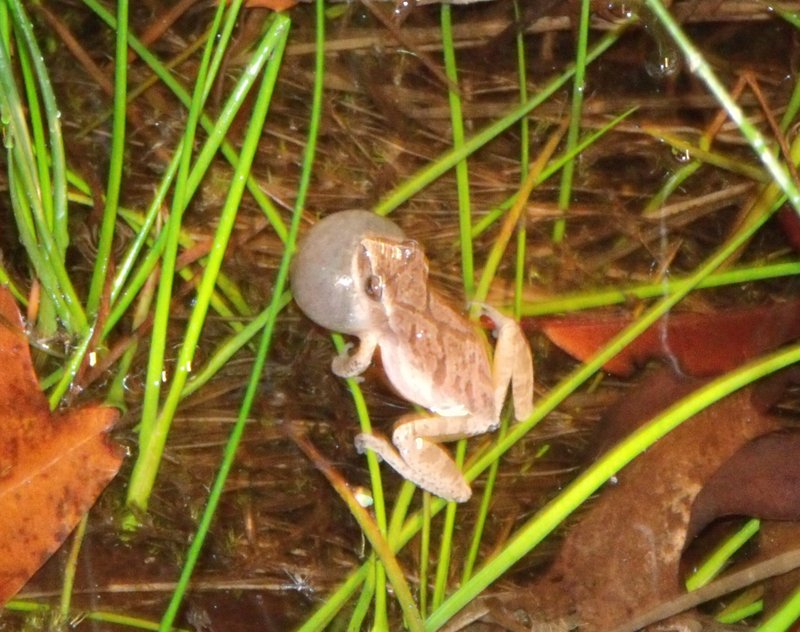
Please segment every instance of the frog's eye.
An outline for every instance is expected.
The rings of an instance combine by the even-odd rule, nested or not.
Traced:
[[[383,282],[380,276],[376,275],[371,275],[367,277],[365,285],[365,292],[367,296],[374,300],[379,301],[381,300],[383,288]]]

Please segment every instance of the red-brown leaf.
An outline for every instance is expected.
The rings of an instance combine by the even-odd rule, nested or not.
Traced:
[[[297,4],[299,0],[245,0],[245,6],[248,8],[266,8],[275,11],[283,11],[293,7]]]
[[[12,296],[5,288],[0,287],[0,604],[11,598],[62,543],[118,470],[122,460],[122,453],[107,441],[105,433],[118,416],[115,409],[103,406],[92,406],[51,414],[34,372],[20,315]]]
[[[604,366],[605,371],[626,377],[649,360],[658,358],[677,363],[685,373],[696,376],[707,376],[731,370],[752,358],[800,336],[800,300],[764,306],[724,310],[708,313],[674,313],[662,318]],[[554,344],[581,361],[587,361],[633,320],[629,315],[604,315],[597,315],[539,319],[536,324]]]

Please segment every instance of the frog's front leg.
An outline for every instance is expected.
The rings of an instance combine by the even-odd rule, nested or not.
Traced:
[[[497,340],[493,358],[493,383],[495,406],[495,411],[499,419],[509,386],[511,385],[515,416],[516,420],[523,420],[530,416],[533,411],[533,392],[534,378],[532,356],[528,342],[518,323],[488,305],[482,305],[481,310],[495,323]]]
[[[378,343],[378,337],[371,335],[365,335],[359,338],[359,344],[357,349],[353,354],[348,354],[349,346],[341,353],[334,358],[331,365],[332,372],[339,377],[348,378],[357,376],[364,372],[369,366]]]
[[[393,446],[384,437],[363,433],[356,436],[355,445],[359,452],[369,449],[377,454],[402,476],[422,488],[447,500],[464,502],[471,497],[471,489],[448,451],[437,442],[448,441],[486,432],[495,425],[493,420],[479,420],[474,416],[448,417],[426,416],[411,414],[403,417],[395,425],[392,436]]]

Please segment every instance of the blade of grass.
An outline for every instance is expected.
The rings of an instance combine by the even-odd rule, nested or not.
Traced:
[[[431,529],[431,494],[427,492],[423,492],[422,497],[422,527],[420,536],[419,569],[419,594],[418,599],[420,612],[423,617],[427,617],[428,605],[428,575],[430,559]]]
[[[732,537],[728,538],[711,552],[685,582],[686,590],[692,591],[708,584],[719,574],[730,561],[731,557],[759,532],[760,526],[760,519],[749,519]]]
[[[50,200],[43,203],[52,211],[51,226],[55,243],[60,252],[62,260],[68,243],[68,218],[66,188],[66,164],[63,137],[61,131],[60,112],[44,61],[44,57],[40,51],[30,18],[26,15],[18,2],[9,2],[16,28],[22,34],[25,41],[25,53],[33,65],[46,115],[49,141],[47,151],[42,144],[41,153],[37,152],[37,160],[41,166],[40,173],[46,174],[49,160],[52,177],[44,179],[52,183],[51,187],[46,186],[42,188],[42,195],[52,195],[52,205]]]
[[[86,307],[88,313],[93,315],[97,312],[106,283],[115,229],[123,171],[127,112],[126,106],[128,53],[128,0],[120,0],[117,4],[115,59],[114,101],[111,146],[104,208],[92,277],[90,284]]]
[[[347,632],[359,632],[365,627],[364,622],[371,606],[375,591],[375,579],[377,571],[378,561],[374,551],[370,553],[367,563],[363,566],[367,571],[367,576],[362,586],[362,590],[356,603],[347,626]]]
[[[549,82],[531,99],[465,141],[463,147],[446,151],[435,161],[420,170],[397,187],[373,209],[378,215],[386,215],[468,156],[514,124],[548,99],[564,85],[575,74],[575,67],[571,66],[560,75]],[[592,62],[616,42],[626,25],[622,24],[615,30],[607,34],[587,53],[586,63]]]
[[[616,446],[568,485],[565,490],[517,531],[498,555],[476,572],[473,578],[452,595],[426,622],[426,630],[437,630],[452,616],[477,596],[480,592],[541,541],[578,506],[636,456],[685,420],[727,395],[769,374],[800,361],[800,345],[794,345],[747,364],[732,372],[716,379],[655,417]]]
[[[366,451],[365,456],[367,460],[372,492],[375,518],[382,540],[388,533],[385,504],[379,458],[371,451]],[[386,598],[385,571],[382,565],[376,562],[374,569],[375,626],[388,625],[388,620]],[[361,432],[372,434],[372,427],[368,408],[359,384],[356,378],[348,378],[346,382],[355,406]],[[337,355],[345,352],[346,345],[341,335],[332,333],[332,338]]]
[[[72,535],[72,540],[70,544],[68,557],[64,568],[63,577],[63,582],[59,604],[59,615],[62,621],[68,621],[75,578],[80,550],[85,537],[88,520],[88,514],[85,514],[81,519]]]
[[[758,632],[783,632],[790,629],[800,617],[800,587],[798,587],[786,601],[781,605],[782,606],[757,628]]]
[[[226,202],[221,212],[207,266],[199,285],[195,305],[189,320],[170,389],[158,414],[146,422],[143,411],[139,458],[134,466],[128,491],[128,501],[144,510],[156,475],[173,414],[176,409],[189,374],[196,344],[199,338],[209,302],[214,290],[217,275],[220,269],[246,181],[247,174],[256,151],[260,132],[267,112],[280,66],[281,56],[287,35],[288,21],[276,17],[265,38],[272,52],[258,96],[257,105],[258,109],[254,109],[239,161]],[[155,325],[159,317],[158,310],[162,310],[160,317],[165,323],[168,318],[171,296],[163,291],[164,277],[163,273],[152,340],[158,342],[161,356],[148,366],[148,386],[160,381],[166,330],[163,324],[156,337]],[[179,235],[178,222],[174,222],[174,234],[168,236],[164,265],[166,269],[170,237],[176,242]],[[170,268],[174,269],[175,260],[172,252]],[[157,366],[157,371],[150,369]]]
[[[268,34],[273,42],[272,54],[259,90],[242,147],[240,160],[219,220],[215,244],[219,241],[220,247],[210,253],[208,266],[198,289],[195,309],[190,318],[183,346],[188,349],[178,360],[179,371],[173,381],[159,420],[165,420],[160,430],[157,448],[162,450],[171,419],[188,374],[179,370],[191,361],[194,349],[217,271],[221,265],[224,251],[246,183],[246,177],[255,154],[274,90],[291,22],[287,16],[277,13]],[[289,245],[284,252],[276,279],[270,307],[271,318],[266,323],[241,408],[225,449],[222,462],[212,487],[207,504],[188,552],[178,583],[162,619],[160,630],[166,632],[170,629],[187,589],[235,458],[240,441],[257,392],[271,342],[279,303],[282,297],[294,243],[297,237],[302,208],[298,203],[294,211],[289,232]],[[316,139],[315,135],[310,138],[306,153],[306,163],[313,161]],[[158,459],[153,462],[153,470],[157,470]],[[145,507],[149,489],[144,497]],[[305,164],[304,169],[310,169],[310,164]]]
[[[128,44],[184,105],[188,107],[191,102],[191,98],[189,94],[177,81],[150,51],[135,37],[129,36]],[[248,191],[262,210],[278,236],[285,243],[287,235],[287,230],[276,208],[263,192],[253,177],[249,174],[247,182]],[[95,0],[83,0],[84,4],[88,7],[112,29],[116,29],[116,21],[112,14]],[[228,142],[222,144],[222,153],[235,170],[239,158],[236,152]],[[212,132],[214,125],[207,115],[202,115],[199,122],[207,132]],[[210,37],[210,32],[204,37]]]
[[[490,467],[486,476],[484,489],[476,517],[471,540],[462,569],[461,583],[466,582],[471,576],[478,557],[485,527],[487,520],[500,463],[498,458]],[[526,218],[521,215],[516,228],[516,248],[514,298],[514,318],[519,322],[523,287],[526,270],[525,262],[526,256]],[[528,101],[526,59],[524,37],[521,28],[516,35],[517,65],[520,104]],[[520,122],[520,186],[523,187],[526,177],[525,168],[529,163],[529,132],[528,117],[523,117]],[[508,431],[508,415],[503,415],[497,437],[501,437]],[[520,10],[518,0],[513,1],[515,21],[520,22]]]
[[[480,305],[486,301],[491,283],[501,262],[507,246],[518,224],[523,210],[532,191],[540,179],[545,166],[550,159],[561,140],[565,131],[566,125],[562,124],[550,137],[539,155],[532,165],[524,182],[516,196],[513,206],[505,217],[499,233],[492,246],[478,284],[475,296],[475,301],[470,311],[476,315],[480,309]]]
[[[682,292],[684,284],[691,282],[691,277],[684,278],[669,278],[660,283],[631,286],[626,288],[602,290],[563,295],[553,299],[546,299],[523,303],[522,316],[537,316],[560,313],[566,313],[618,304],[625,304],[633,298],[641,300],[658,297],[674,292]],[[698,283],[695,289],[705,289],[737,284],[748,283],[776,278],[800,275],[800,261],[792,261],[771,264],[763,263],[752,266],[730,269],[719,273],[711,274]]]
[[[455,171],[457,187],[460,245],[463,283],[465,295],[468,302],[473,298],[475,287],[473,264],[472,223],[469,178],[468,163],[466,157],[455,165]],[[448,95],[451,117],[452,143],[455,150],[463,150],[465,142],[464,126],[461,99],[458,90],[458,75],[453,38],[451,8],[449,4],[442,4],[440,8],[441,28],[445,73],[449,83]],[[431,607],[436,608],[445,597],[449,575],[456,515],[458,508],[455,502],[448,504],[439,539],[439,554],[437,563]],[[463,463],[466,452],[466,440],[460,440],[456,447],[456,462],[459,466]]]
[[[50,152],[40,147],[44,155],[36,155],[28,129],[26,111],[17,90],[9,51],[4,42],[0,46],[0,109],[3,119],[8,121],[5,136],[8,153],[9,191],[19,232],[29,258],[48,296],[58,308],[59,316],[71,333],[82,333],[86,331],[88,323],[64,264],[62,244],[65,240],[65,230],[60,224],[65,218],[61,209],[66,206],[63,163],[59,156],[63,151],[58,112],[41,55],[29,19],[18,0],[7,0],[16,33],[21,33],[22,41],[17,44],[25,49],[37,78],[28,77],[24,80],[27,85],[38,84],[44,102],[50,136]],[[53,164],[53,215],[48,218],[46,209],[51,207],[43,202],[37,160],[47,162],[51,152]],[[61,194],[62,200],[55,199]]]
[[[521,312],[522,290],[525,279],[526,269],[525,265],[527,236],[525,217],[522,217],[517,226],[517,256],[515,270],[515,302],[514,313],[515,319],[519,320]],[[521,28],[516,35],[517,67],[519,82],[519,93],[520,103],[525,103],[528,99],[525,39]],[[529,121],[526,115],[520,121],[520,185],[524,184],[526,167],[530,162],[530,144]],[[519,0],[513,1],[515,19],[518,23],[521,17],[519,5]]]
[[[437,609],[446,596],[447,583],[450,573],[450,564],[452,556],[453,538],[456,516],[458,509],[458,504],[454,502],[447,502],[445,509],[445,514],[439,539],[440,550],[437,562],[433,596],[431,602],[431,608]],[[463,464],[465,459],[467,444],[466,440],[460,440],[457,445],[455,451],[455,462],[459,470],[463,470]]]
[[[660,0],[645,0],[645,4],[663,25],[681,51],[691,71],[703,80],[730,117],[780,188],[786,195],[796,212],[800,213],[800,191],[790,177],[786,168],[769,148],[768,144],[756,127],[745,117],[743,111],[731,97],[693,42],[688,38]]]
[[[215,13],[211,29],[212,36],[204,50],[198,69],[196,81],[182,139],[183,148],[175,180],[170,213],[165,226],[166,239],[162,255],[161,268],[149,347],[139,435],[140,453],[134,468],[128,494],[128,504],[145,503],[138,505],[138,509],[145,510],[150,487],[155,477],[155,469],[161,454],[156,446],[156,460],[150,458],[151,433],[155,427],[159,427],[156,445],[166,438],[163,428],[169,424],[169,418],[159,415],[159,404],[166,360],[167,334],[170,318],[172,296],[183,214],[189,203],[187,182],[189,176],[196,129],[203,105],[204,86],[207,78],[216,34],[219,30],[225,14],[225,4],[219,4]],[[240,0],[231,7],[231,12],[237,13],[241,4]],[[187,372],[190,366],[178,366],[178,371]],[[187,349],[185,342],[181,349]],[[177,372],[174,379],[179,379]]]
[[[582,0],[578,31],[575,70],[571,102],[571,106],[567,136],[567,151],[575,147],[578,141],[582,116],[583,96],[585,88],[589,23],[590,17],[590,0]],[[564,166],[559,191],[558,206],[563,215],[568,209],[570,205],[575,164],[574,159],[570,159]],[[555,222],[553,229],[553,241],[559,243],[563,240],[566,230],[566,221],[563,217]]]
[[[449,4],[442,4],[440,9],[442,42],[446,76],[449,82],[448,95],[451,117],[452,142],[454,150],[463,151],[465,140],[464,126],[460,94],[456,89],[458,85],[458,78],[452,27],[451,8]],[[471,212],[468,163],[466,157],[455,164],[458,199],[458,208],[462,274],[465,296],[469,302],[474,293],[473,252],[471,237]]]

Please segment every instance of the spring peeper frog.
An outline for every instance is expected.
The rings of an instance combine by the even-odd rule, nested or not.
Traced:
[[[370,365],[376,347],[380,347],[382,364],[389,381],[404,398],[434,413],[404,415],[394,426],[391,443],[377,434],[359,434],[354,441],[359,451],[371,449],[406,479],[448,500],[463,502],[471,496],[471,489],[447,451],[439,443],[493,431],[498,425],[507,391],[511,383],[516,419],[525,419],[533,410],[533,367],[529,344],[515,321],[486,306],[482,309],[495,322],[497,341],[493,362],[489,359],[486,342],[469,320],[455,310],[429,285],[427,259],[418,242],[408,239],[395,223],[366,211],[343,211],[328,216],[313,227],[298,248],[291,271],[291,285],[296,302],[309,318],[326,328],[359,337],[358,349],[333,358],[332,371],[340,377],[356,377]]]

